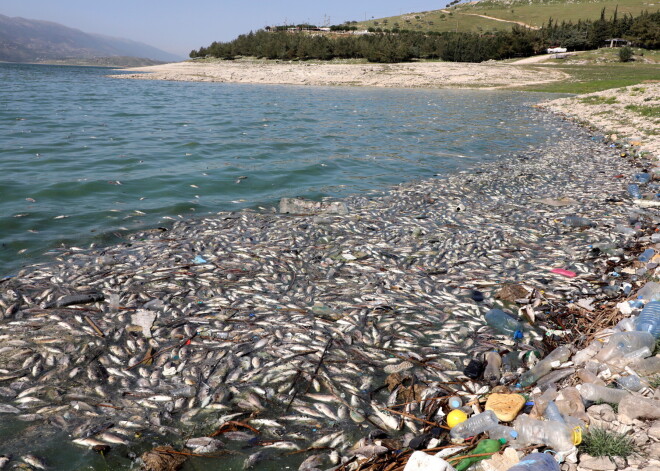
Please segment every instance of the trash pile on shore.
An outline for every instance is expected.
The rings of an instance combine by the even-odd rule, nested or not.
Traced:
[[[224,459],[255,470],[270,460],[296,459],[300,469],[375,470],[444,469],[414,462],[445,460],[456,469],[478,469],[631,469],[658,467],[658,426],[639,419],[660,418],[654,408],[658,314],[652,301],[660,292],[652,283],[659,256],[655,252],[657,213],[651,208],[632,207],[624,182],[637,183],[642,197],[655,193],[655,183],[637,170],[641,163],[569,124],[558,123],[563,139],[469,172],[401,185],[376,197],[354,196],[341,202],[308,205],[301,200],[284,201],[281,214],[266,210],[228,213],[133,234],[124,244],[100,249],[69,248],[53,263],[33,266],[0,281],[0,416],[5,419],[35,424],[41,435],[65,431],[83,452],[135,454],[144,469],[174,469],[187,459],[204,460],[205,469],[220,469]],[[593,462],[573,447],[596,426],[631,437],[639,453],[623,461]],[[1,443],[0,455],[32,447],[30,432]],[[21,460],[36,469],[49,459],[34,452],[0,460],[0,467]],[[148,453],[134,453],[145,440],[159,445]],[[531,452],[548,448],[553,458]]]

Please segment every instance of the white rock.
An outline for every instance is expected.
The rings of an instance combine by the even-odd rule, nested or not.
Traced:
[[[593,457],[587,454],[581,454],[580,459],[579,468],[588,469],[594,471],[612,471],[616,470],[616,465],[607,457]]]

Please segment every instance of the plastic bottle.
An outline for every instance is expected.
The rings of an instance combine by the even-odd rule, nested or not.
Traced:
[[[494,329],[500,333],[516,339],[522,338],[523,330],[523,324],[512,316],[499,309],[492,309],[485,314],[486,322]]]
[[[628,301],[629,304],[631,308],[636,309],[642,309],[644,306],[644,301],[641,295],[636,300],[632,300]]]
[[[503,439],[508,443],[513,443],[518,439],[518,434],[513,427],[502,425],[496,425],[486,431],[490,439],[500,440]]]
[[[654,336],[647,332],[623,332],[612,335],[598,354],[594,358],[598,361],[603,362],[620,357],[644,347],[648,347],[651,351],[655,346],[656,340]]]
[[[555,400],[558,395],[557,389],[553,386],[544,391],[542,394],[533,398],[534,406],[531,413],[534,417],[539,418],[543,417],[545,410],[547,406],[550,402]]]
[[[655,254],[655,250],[651,248],[649,248],[645,250],[638,256],[638,261],[645,263],[649,262],[653,257]]]
[[[640,297],[645,301],[651,301],[660,300],[660,284],[652,281],[648,282],[637,292],[638,298]]]
[[[499,424],[499,420],[493,411],[489,410],[471,417],[465,421],[457,425],[451,429],[450,434],[451,438],[458,438],[465,439],[483,432]]]
[[[660,357],[656,356],[638,360],[634,362],[629,365],[634,371],[641,375],[646,376],[652,376],[660,373]]]
[[[642,173],[638,173],[634,175],[634,178],[636,182],[642,184],[646,184],[651,181],[651,176],[649,173],[643,172]]]
[[[627,390],[634,391],[639,391],[643,386],[640,377],[636,375],[629,375],[627,376],[623,376],[617,379],[617,383],[623,388]]]
[[[501,376],[500,371],[502,360],[498,352],[494,351],[486,353],[485,358],[487,365],[485,369],[483,377],[485,381],[489,382],[492,386],[499,382]]]
[[[462,407],[463,403],[463,402],[460,396],[459,396],[453,395],[455,396],[450,396],[447,401],[449,408],[453,410]]]
[[[523,458],[519,463],[508,469],[508,471],[560,471],[560,465],[550,454],[540,453],[531,453]]]
[[[594,340],[585,348],[577,352],[573,357],[573,363],[576,365],[580,365],[588,361],[592,358],[599,352],[603,345],[603,343],[597,340]]]
[[[647,332],[653,335],[656,340],[660,335],[660,301],[651,301],[643,308],[636,321],[634,326],[636,331]]]
[[[597,225],[592,221],[587,218],[576,216],[568,216],[564,218],[563,223],[565,225],[573,227],[593,227]]]
[[[629,184],[627,188],[628,192],[633,199],[641,199],[642,195],[639,186],[636,184]]]
[[[471,455],[491,453],[493,454],[499,451],[501,447],[505,442],[504,440],[485,439],[480,441],[475,449],[467,454]],[[456,471],[466,471],[473,463],[490,458],[490,456],[475,456],[477,457],[466,458],[460,461],[455,467]]]
[[[547,406],[544,413],[544,418],[549,421],[556,421],[562,423],[566,423],[558,408],[555,402],[551,400]]]
[[[588,383],[577,386],[583,399],[591,401],[600,401],[617,404],[625,397],[631,395],[628,391],[610,388]]]
[[[571,349],[565,345],[560,347],[559,347],[552,352],[545,358],[538,363],[531,369],[524,373],[521,377],[519,383],[520,387],[527,387],[535,383],[540,378],[549,373],[554,367],[555,362],[561,363],[567,361],[571,354]]]
[[[540,421],[523,414],[516,419],[513,426],[518,433],[518,438],[516,446],[525,446],[533,444],[543,444],[553,449],[558,452],[565,452],[570,450],[581,441],[581,431],[578,432],[573,430],[564,424],[554,421]]]
[[[559,382],[563,379],[574,374],[576,370],[573,368],[562,368],[564,369],[555,370],[543,376],[537,380],[537,386],[543,389],[551,384],[555,384]]]

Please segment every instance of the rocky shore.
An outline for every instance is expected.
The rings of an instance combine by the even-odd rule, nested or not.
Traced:
[[[563,72],[542,67],[531,68],[508,64],[491,62],[476,64],[470,63],[426,62],[391,64],[350,63],[334,62],[286,62],[248,59],[232,61],[214,60],[209,59],[202,61],[190,61],[137,68],[124,69],[124,73],[110,76],[115,78],[128,79],[242,83],[330,86],[355,86],[417,88],[505,88],[550,82],[564,79],[568,76]]]
[[[188,221],[131,235],[122,245],[63,251],[56,263],[36,265],[0,282],[0,414],[3,420],[31,424],[24,433],[2,440],[0,466],[21,461],[35,469],[48,460],[38,445],[63,431],[91,458],[98,450],[133,457],[145,442],[175,447],[156,451],[157,457],[201,459],[208,469],[227,469],[228,463],[258,470],[267,463],[287,460],[303,469],[356,469],[365,463],[381,470],[411,454],[400,454],[416,438],[432,433],[437,448],[448,446],[444,427],[449,395],[461,395],[475,412],[481,412],[481,398],[494,391],[536,393],[515,387],[534,356],[542,357],[560,345],[586,346],[602,328],[612,326],[625,315],[616,306],[654,274],[654,267],[634,263],[658,222],[656,210],[634,208],[625,188],[635,172],[650,164],[637,158],[634,148],[611,147],[597,136],[541,112],[536,119],[558,126],[557,138],[529,151],[453,175],[405,184],[372,196],[354,196],[334,204],[300,205],[300,213],[280,213],[274,208],[218,213],[216,217]],[[652,469],[660,465],[655,424],[640,421],[619,425],[606,406],[591,407],[587,414],[633,435],[644,429],[634,458],[596,465],[570,454],[561,469]],[[492,351],[518,353],[526,362],[501,366],[501,377],[491,384],[481,376],[466,377],[465,368]],[[492,307],[502,307],[525,322],[522,340],[498,334],[483,318]],[[556,381],[576,383],[572,363],[555,366],[573,371]],[[143,467],[156,469],[151,455],[142,455]],[[569,216],[583,216],[589,223],[571,225]]]

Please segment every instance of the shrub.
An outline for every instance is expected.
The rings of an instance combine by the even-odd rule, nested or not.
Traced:
[[[625,47],[620,48],[618,53],[620,62],[627,62],[632,60],[633,54],[632,48],[628,46],[623,46]]]
[[[607,431],[606,430],[594,427],[587,433],[583,442],[580,446],[582,451],[592,456],[606,456],[610,457],[617,456],[626,457],[632,454],[634,450],[634,446],[631,439],[625,435]]]

